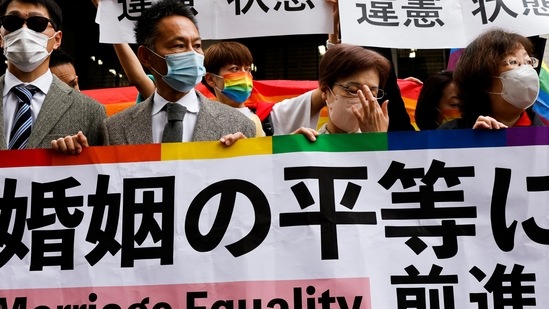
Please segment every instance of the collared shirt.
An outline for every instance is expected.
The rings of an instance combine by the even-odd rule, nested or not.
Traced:
[[[181,104],[187,108],[183,121],[183,132],[182,141],[185,142],[191,141],[196,123],[199,109],[199,103],[197,95],[194,89],[193,89],[176,102],[172,103]],[[167,112],[163,108],[165,104],[170,103],[156,92],[156,90],[153,98],[152,121],[152,127],[153,143],[161,143],[163,131],[167,121]]]
[[[6,71],[2,96],[3,108],[4,135],[7,143],[9,143],[9,138],[13,125],[13,123],[18,106],[18,100],[16,95],[10,90],[15,86],[22,84],[36,86],[39,90],[33,96],[31,103],[31,111],[33,123],[36,121],[44,101],[53,81],[53,77],[49,68],[47,72],[35,80],[29,83],[24,83],[9,71]]]

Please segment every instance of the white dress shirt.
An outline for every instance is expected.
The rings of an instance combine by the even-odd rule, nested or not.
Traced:
[[[183,121],[183,132],[182,141],[185,142],[191,141],[196,123],[199,109],[199,103],[197,95],[194,89],[193,89],[176,102],[172,103],[181,104],[187,108]],[[167,112],[163,108],[166,104],[171,102],[163,98],[156,91],[153,98],[152,121],[152,129],[153,143],[161,143],[164,128],[167,122]]]
[[[35,122],[38,116],[45,98],[45,97],[49,90],[53,81],[53,77],[51,72],[48,68],[48,71],[37,79],[29,83],[24,83],[21,81],[14,75],[8,71],[6,71],[2,96],[3,108],[3,112],[4,134],[7,145],[9,142],[9,138],[13,125],[14,118],[18,108],[18,97],[10,90],[15,86],[22,84],[27,85],[32,85],[40,89],[33,96],[31,103],[31,111],[33,123]]]

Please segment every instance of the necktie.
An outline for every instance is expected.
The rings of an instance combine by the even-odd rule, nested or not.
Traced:
[[[32,121],[32,117],[30,105],[33,96],[38,89],[31,85],[26,86],[21,84],[12,88],[12,90],[18,99],[18,108],[15,117],[9,140],[8,149],[23,149],[27,144],[31,133]]]
[[[164,128],[162,139],[162,143],[175,142],[182,142],[183,126],[182,122],[187,109],[183,106],[179,104],[175,103],[167,103],[164,107],[166,110],[168,117],[168,121]]]

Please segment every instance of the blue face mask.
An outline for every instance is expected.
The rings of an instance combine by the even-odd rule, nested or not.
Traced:
[[[187,92],[194,88],[202,79],[206,72],[204,65],[204,56],[194,51],[170,54],[163,57],[151,50],[156,55],[161,58],[165,59],[168,68],[166,75],[162,75],[152,67],[150,68],[160,75],[161,75],[163,80],[172,88],[177,91],[183,92]]]

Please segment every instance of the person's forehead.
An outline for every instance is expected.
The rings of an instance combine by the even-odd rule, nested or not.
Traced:
[[[183,16],[176,15],[162,18],[157,25],[157,29],[159,29],[162,31],[158,31],[158,38],[167,39],[178,37],[191,37],[194,39],[199,39],[200,35],[196,26],[191,20]]]
[[[353,83],[361,85],[365,84],[371,86],[377,86],[379,83],[379,76],[378,72],[374,69],[367,69],[369,70],[360,71],[350,76],[343,78],[338,79],[338,82],[343,83]]]
[[[58,76],[68,76],[73,78],[76,77],[76,73],[75,69],[73,65],[69,63],[64,63],[66,64],[61,64],[53,67],[49,67],[52,72],[52,73]]]
[[[39,16],[50,17],[47,8],[41,5],[37,4],[29,3],[25,3],[17,1],[12,1],[6,8],[6,15],[16,15],[22,17],[27,18],[31,16]]]
[[[506,55],[511,56],[516,56],[521,57],[528,56],[528,54],[524,47],[520,46]]]

